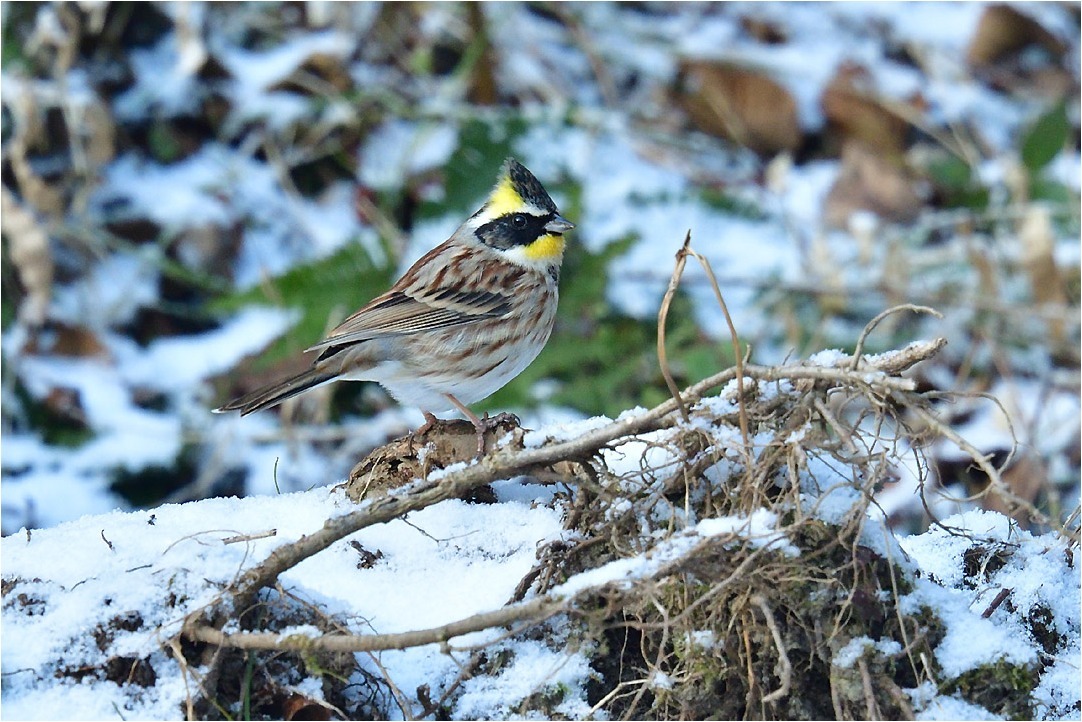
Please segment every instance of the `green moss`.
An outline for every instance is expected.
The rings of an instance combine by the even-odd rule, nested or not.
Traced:
[[[945,694],[959,694],[968,701],[981,706],[997,715],[1016,720],[1034,719],[1035,711],[1031,694],[1040,679],[1036,670],[1027,665],[1014,664],[1002,659],[993,663],[984,665],[968,671],[954,679],[941,685],[940,691]]]

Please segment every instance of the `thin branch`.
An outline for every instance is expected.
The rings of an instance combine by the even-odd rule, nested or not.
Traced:
[[[850,369],[855,371],[859,366],[865,341],[873,329],[885,318],[893,314],[903,311],[911,311],[915,313],[923,313],[932,315],[939,319],[943,318],[942,314],[934,308],[906,303],[889,308],[879,314],[866,324],[859,337],[853,354]]]
[[[659,309],[657,328],[657,351],[660,369],[671,394],[678,406],[682,420],[686,423],[690,421],[688,413],[670,369],[667,356],[665,339],[668,313],[685,268],[691,237],[690,228],[687,233],[682,247],[677,251],[674,269]]]
[[[993,493],[1007,503],[1009,512],[1019,509],[1024,510],[1033,521],[1057,531],[1077,543],[1079,532],[1062,526],[1036,508],[1032,503],[1014,494],[1001,476],[998,469],[991,463],[990,456],[983,453],[949,426],[927,410],[916,405],[910,405],[911,410],[936,433],[952,442],[972,458],[977,467],[987,475],[989,482],[988,488],[980,494]]]
[[[566,609],[566,601],[555,597],[544,597],[478,614],[437,627],[400,633],[363,635],[329,634],[313,637],[305,635],[283,635],[279,633],[253,632],[227,633],[206,625],[186,623],[184,633],[192,640],[236,648],[254,650],[305,651],[316,649],[332,652],[368,652],[405,649],[430,644],[445,643],[451,639],[466,634],[525,620],[537,623]]]
[[[708,260],[700,254],[689,249],[689,254],[696,258],[704,268],[728,327],[733,348],[736,373],[739,416],[739,420],[747,468],[751,468],[753,461],[744,392],[744,355],[741,351],[739,337],[734,323],[729,312],[716,277]]]
[[[276,549],[263,561],[243,574],[233,588],[230,599],[232,610],[239,611],[251,607],[260,589],[273,584],[281,573],[360,529],[387,522],[454,497],[481,485],[509,477],[536,466],[545,466],[560,460],[586,456],[618,439],[661,428],[672,423],[665,419],[678,408],[675,399],[669,399],[652,409],[638,415],[630,415],[590,431],[572,440],[526,449],[499,448],[471,465],[441,474],[432,474],[428,479],[403,487],[395,493],[366,502],[352,512],[328,519],[322,528]],[[841,368],[801,365],[780,367],[744,366],[743,375],[765,381],[806,380],[851,384],[878,388],[883,395],[895,391],[912,392],[916,386],[912,380],[891,376],[920,361],[932,356],[946,343],[943,338],[928,342],[916,342],[897,352],[881,355],[870,361],[865,369],[853,372]],[[682,395],[692,402],[698,401],[705,393],[736,378],[736,369],[728,369],[688,387]],[[203,611],[192,615],[188,626],[201,626]]]
[[[778,661],[780,668],[781,687],[760,699],[763,704],[769,704],[781,699],[788,695],[791,687],[792,666],[785,650],[785,645],[771,609],[765,598],[760,594],[756,594],[751,599],[761,610],[771,634],[779,656]]]

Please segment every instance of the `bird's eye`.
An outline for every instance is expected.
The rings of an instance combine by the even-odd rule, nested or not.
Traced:
[[[511,221],[513,226],[518,229],[526,228],[527,224],[527,220],[525,216],[521,214],[517,214],[512,217]]]

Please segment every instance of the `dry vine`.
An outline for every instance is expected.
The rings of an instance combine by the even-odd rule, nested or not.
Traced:
[[[732,327],[737,365],[679,391],[667,369],[664,330],[668,308],[689,255],[699,259],[721,300],[710,266],[684,242],[659,317],[658,357],[673,397],[649,410],[624,416],[570,440],[527,447],[517,426],[482,458],[471,463],[401,466],[399,487],[369,495],[369,485],[388,468],[385,462],[415,454],[412,437],[377,450],[354,470],[358,487],[348,491],[359,507],[274,552],[239,576],[214,604],[187,616],[180,637],[207,648],[341,655],[439,644],[444,652],[471,651],[452,642],[467,633],[503,628],[503,634],[474,650],[458,676],[433,702],[428,687],[417,690],[417,708],[390,679],[384,681],[406,718],[438,714],[466,677],[500,674],[484,651],[558,617],[571,621],[599,646],[623,649],[614,668],[597,661],[605,689],[590,703],[612,717],[701,718],[704,714],[805,717],[913,716],[903,691],[937,676],[928,663],[936,625],[903,612],[896,603],[908,583],[889,555],[870,550],[863,535],[875,489],[889,482],[901,439],[913,441],[913,422],[967,451],[990,479],[989,490],[1039,522],[1052,524],[1038,509],[1011,494],[991,462],[927,410],[933,397],[902,374],[935,355],[947,342],[940,338],[869,357],[862,353],[867,336],[886,315],[903,311],[936,314],[934,310],[908,304],[888,310],[868,323],[853,355],[837,354],[830,362],[764,366],[745,363]],[[342,625],[323,621],[318,635],[283,635],[260,628],[255,612],[268,609],[262,590],[275,587],[280,574],[357,531],[393,520],[518,474],[561,484],[569,493],[565,526],[575,541],[547,545],[506,606],[432,628],[392,634],[352,634]],[[835,662],[837,652],[861,633],[899,641],[898,653],[867,652],[847,666]],[[631,577],[602,576],[577,584],[575,576],[630,557],[647,559]],[[806,699],[791,692],[822,684],[816,674],[829,676],[827,701]],[[826,500],[837,488],[857,492],[840,518]],[[738,520],[719,533],[700,531],[697,520]],[[702,684],[715,676],[736,693],[719,698]],[[614,472],[614,459],[640,452],[639,464]],[[656,679],[678,680],[676,687],[657,686]],[[717,638],[708,644],[693,641],[703,634]]]

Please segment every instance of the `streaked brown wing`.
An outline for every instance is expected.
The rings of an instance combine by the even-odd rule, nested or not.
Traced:
[[[391,291],[377,298],[348,318],[320,342],[306,350],[319,350],[343,344],[396,335],[404,335],[467,324],[504,315],[511,309],[511,298],[489,291],[462,291],[444,288],[420,297],[415,297],[401,291]]]

